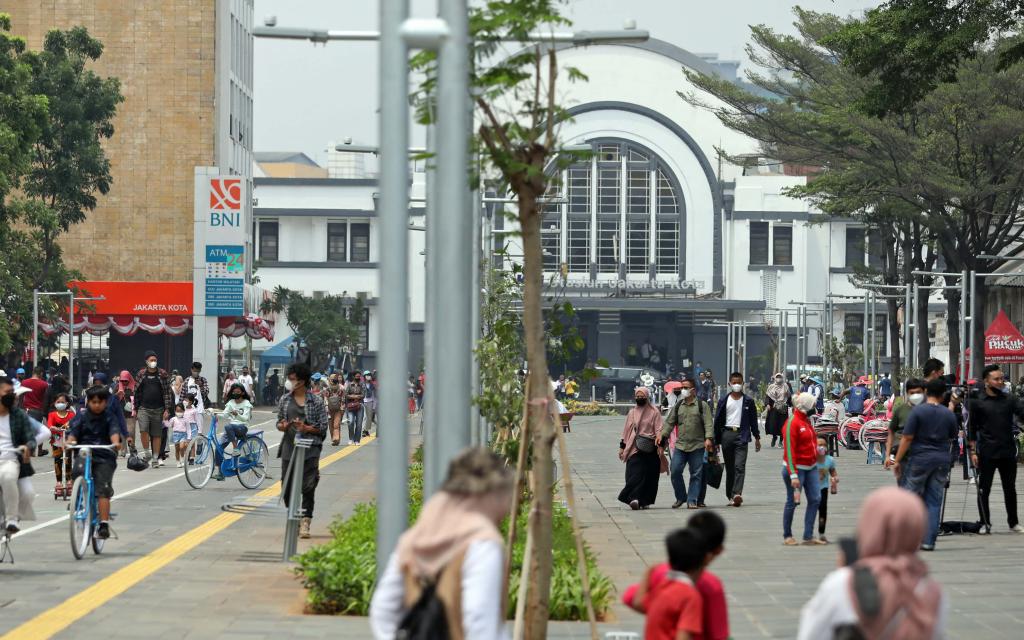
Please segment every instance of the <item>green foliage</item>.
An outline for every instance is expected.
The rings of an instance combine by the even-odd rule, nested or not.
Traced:
[[[839,340],[834,336],[830,336],[822,345],[822,354],[841,376],[844,383],[851,384],[859,371],[863,369],[863,352],[860,346],[843,340]]]
[[[375,583],[376,565],[376,504],[357,504],[351,516],[336,518],[330,528],[331,542],[313,547],[296,557],[297,566],[295,572],[307,590],[307,610],[311,613],[353,615],[367,615]],[[566,509],[556,504],[553,523],[554,557],[551,593],[551,620],[582,620],[586,618],[570,517]],[[613,598],[612,582],[598,570],[593,554],[586,549],[594,607],[599,617],[605,614]],[[422,463],[414,460],[423,453],[419,448],[410,467],[410,525],[418,517],[423,501],[422,487],[423,475]],[[514,611],[515,595],[522,564],[525,536],[519,536],[513,552],[512,576],[510,580],[510,614]],[[519,531],[525,531],[527,514],[525,507],[519,517]]]
[[[264,300],[260,310],[265,313],[286,313],[288,324],[297,338],[304,342],[310,354],[310,365],[315,371],[324,368],[332,356],[340,356],[344,353],[354,354],[357,349],[366,348],[359,343],[359,327],[367,311],[361,298],[351,298],[346,294],[311,297],[278,285],[269,300]]]
[[[475,351],[480,373],[481,391],[474,401],[482,416],[496,431],[509,430],[518,424],[523,414],[523,387],[518,375],[523,361],[522,336],[522,320],[516,308],[521,302],[522,290],[519,280],[522,271],[517,264],[510,272],[491,268],[485,275],[485,288],[487,292],[481,312],[482,332]]]
[[[10,35],[11,21],[5,13],[0,18],[0,205],[0,311],[5,321],[0,327],[0,353],[19,348],[30,340],[32,332],[32,289],[62,290],[79,275],[64,265],[58,238],[96,206],[96,193],[107,194],[111,181],[109,163],[100,142],[113,136],[112,119],[122,98],[116,78],[100,78],[85,66],[100,57],[103,46],[82,27],[48,33],[42,51],[29,51],[23,39]],[[57,299],[42,298],[39,315],[45,320],[56,320],[62,307]]]
[[[567,410],[577,416],[610,416],[619,415],[615,410],[592,401],[591,402],[579,401],[572,399],[568,399],[563,403]]]

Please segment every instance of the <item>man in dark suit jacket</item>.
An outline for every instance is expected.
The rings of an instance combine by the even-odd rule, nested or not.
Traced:
[[[721,447],[726,468],[726,493],[731,506],[739,507],[743,501],[742,493],[744,481],[748,447],[752,435],[755,442],[755,451],[760,451],[761,446],[756,404],[754,399],[743,393],[743,377],[741,373],[735,372],[729,376],[729,393],[718,401],[714,422],[714,427],[716,442]]]

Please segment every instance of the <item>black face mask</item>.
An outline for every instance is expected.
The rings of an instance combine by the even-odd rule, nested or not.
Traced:
[[[646,404],[648,399],[644,398],[636,398],[635,401],[637,406],[642,406]]]
[[[237,400],[241,399],[243,395],[239,394],[234,394],[232,397]]]
[[[14,406],[16,398],[15,394],[12,392],[10,392],[0,397],[0,402],[5,408],[10,409]]]

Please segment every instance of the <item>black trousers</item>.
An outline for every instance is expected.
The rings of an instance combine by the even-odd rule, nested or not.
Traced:
[[[303,469],[303,478],[301,491],[302,501],[301,499],[302,516],[312,518],[314,509],[315,497],[315,491],[320,478],[319,469],[319,460],[322,448],[320,445],[306,449],[306,456]],[[290,494],[290,484],[291,478],[286,476],[284,480],[283,493],[285,505],[289,506]],[[282,457],[282,476],[287,473],[290,457]]]
[[[827,522],[827,509],[828,497],[830,490],[830,486],[824,486],[820,492],[820,499],[818,509],[818,530],[819,536],[824,535]]]
[[[983,523],[991,528],[991,513],[989,505],[989,499],[994,479],[995,472],[998,470],[1000,477],[1008,520],[1008,525],[1012,528],[1018,524],[1017,499],[1015,484],[1017,469],[1016,459],[1012,457],[994,459],[979,458],[978,498],[980,515]]]

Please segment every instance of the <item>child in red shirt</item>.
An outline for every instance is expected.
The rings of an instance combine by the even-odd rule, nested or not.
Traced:
[[[694,529],[688,528],[674,531],[665,538],[670,568],[661,580],[656,582],[651,579],[655,568],[648,569],[648,575],[634,594],[633,603],[646,613],[644,640],[703,640],[703,599],[694,584],[701,576],[706,555],[706,544],[702,536]]]
[[[47,415],[47,425],[51,432],[51,447],[56,479],[56,486],[60,489],[64,481],[63,474],[64,461],[63,456],[64,434],[68,424],[75,415],[68,396],[64,393],[60,393],[54,399],[54,410]]]
[[[704,569],[694,584],[703,601],[703,640],[726,640],[730,637],[727,606],[723,585],[718,577],[707,569],[713,560],[724,551],[724,542],[726,529],[724,521],[719,515],[710,511],[702,511],[690,517],[687,526],[701,533],[708,549],[704,565]],[[642,602],[634,599],[640,584],[634,584],[627,588],[623,595],[624,604],[643,614]],[[651,568],[648,577],[648,584],[654,586],[664,579],[670,569],[669,563],[662,563]]]

